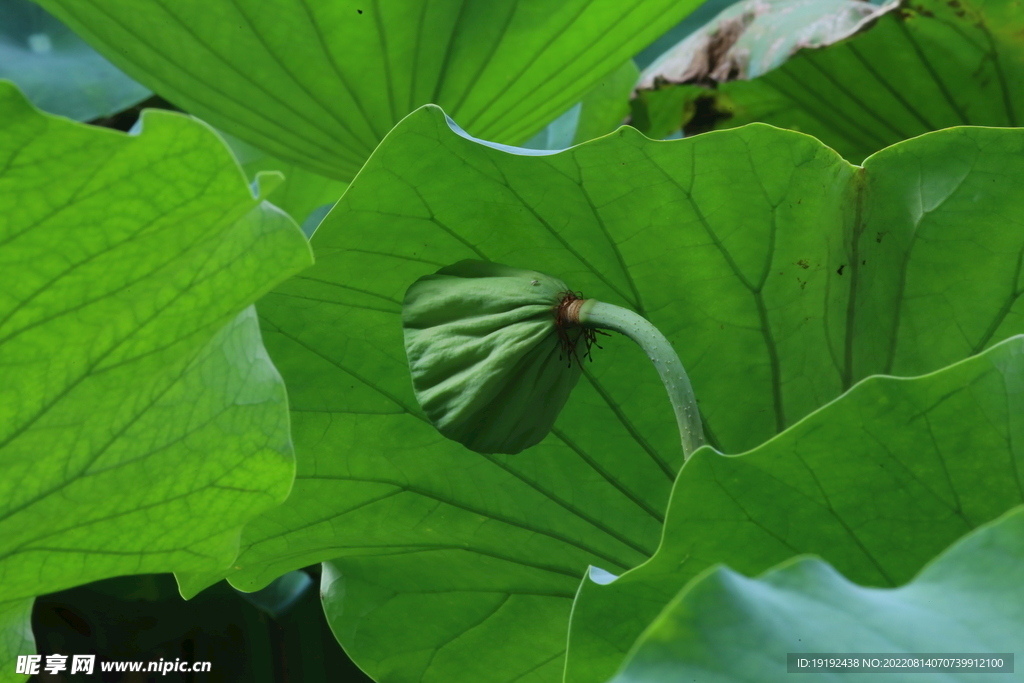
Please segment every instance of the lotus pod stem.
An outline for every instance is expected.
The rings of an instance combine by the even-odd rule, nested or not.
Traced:
[[[666,389],[677,420],[684,457],[687,461],[694,451],[704,444],[702,424],[697,404],[689,378],[673,347],[666,337],[646,319],[630,310],[593,299],[578,299],[565,307],[563,325],[569,328],[576,326],[586,328],[611,330],[621,333],[639,345],[654,365]]]

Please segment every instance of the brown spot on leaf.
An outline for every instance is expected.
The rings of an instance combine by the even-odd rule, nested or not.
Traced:
[[[845,267],[845,264],[842,264],[837,270],[837,274],[841,276],[843,275],[843,271]]]
[[[715,32],[709,35],[701,49],[696,51],[691,62],[680,78],[680,82],[704,83],[711,81],[723,82],[734,79],[744,72],[746,67],[736,56],[730,55],[729,51],[755,17],[754,12],[748,12],[738,17],[722,21]]]
[[[676,84],[696,84],[713,86],[717,83],[745,77],[749,60],[748,51],[731,52],[731,48],[760,14],[770,10],[770,5],[751,7],[737,16],[720,19],[714,29],[706,33],[695,34],[674,49],[671,57],[664,61],[656,71],[646,74],[637,85],[637,90],[655,90]]]
[[[870,27],[879,17],[900,7],[900,3],[889,1],[879,7],[868,3],[850,3],[833,9],[823,8],[811,29],[804,32],[786,31],[785,15],[793,9],[768,0],[745,0],[726,10],[710,23],[678,43],[644,71],[636,86],[634,97],[641,91],[658,90],[675,84],[689,84],[715,88],[719,83],[750,78],[751,73],[763,73],[778,65],[780,56],[783,60],[805,49],[824,47],[850,37]],[[768,50],[755,49],[755,45],[766,45]]]
[[[796,262],[796,266],[797,265],[804,269],[808,269],[809,267],[809,262],[805,259],[801,259]]]

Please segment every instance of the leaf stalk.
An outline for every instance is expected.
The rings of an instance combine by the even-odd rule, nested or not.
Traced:
[[[639,345],[654,365],[666,389],[677,420],[685,462],[693,452],[704,444],[702,424],[697,404],[689,378],[673,347],[666,337],[646,319],[630,310],[593,299],[586,299],[572,309],[570,323],[575,323],[584,328],[612,330],[621,333]]]

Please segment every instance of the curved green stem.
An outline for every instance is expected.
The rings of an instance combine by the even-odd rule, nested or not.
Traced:
[[[676,416],[685,460],[688,459],[695,450],[704,444],[702,425],[695,397],[688,377],[676,353],[667,338],[648,321],[632,311],[610,304],[587,298],[578,308],[578,324],[583,327],[614,330],[628,337],[640,346],[654,364],[665,387]]]

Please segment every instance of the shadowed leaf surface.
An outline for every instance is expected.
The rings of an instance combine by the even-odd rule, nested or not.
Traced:
[[[784,668],[788,653],[855,652],[883,652],[915,658],[921,653],[977,653],[986,658],[992,653],[1012,653],[1019,645],[1019,635],[1024,629],[1024,592],[1017,577],[1024,560],[1024,510],[1018,508],[1001,519],[967,535],[926,566],[909,584],[897,589],[883,590],[856,586],[822,560],[802,558],[773,569],[759,579],[749,579],[725,567],[717,567],[692,580],[652,623],[633,650],[625,667],[610,683],[665,683],[688,680],[718,683],[790,681],[791,677]],[[964,683],[978,681],[981,669],[956,667],[941,674],[941,680]],[[922,674],[888,671],[883,678],[888,681],[918,681]],[[845,680],[856,674],[844,672],[838,676]],[[993,680],[1013,677],[994,673]],[[931,669],[933,677],[943,669]]]
[[[296,489],[286,504],[248,524],[232,583],[250,591],[293,569],[333,557],[336,580],[324,587],[335,632],[356,661],[382,680],[449,679],[464,667],[487,680],[558,680],[570,603],[588,563],[617,574],[644,561],[657,548],[669,492],[682,458],[673,414],[654,369],[640,350],[622,337],[603,338],[548,439],[516,456],[481,456],[443,438],[425,420],[414,397],[402,338],[401,300],[415,279],[467,257],[543,272],[590,296],[642,312],[674,343],[691,377],[713,444],[732,454],[755,447],[873,373],[917,374],[945,366],[1024,329],[1018,306],[1022,202],[1015,179],[1024,174],[1024,132],[959,128],[892,147],[860,171],[808,136],[760,125],[672,142],[651,142],[630,129],[557,154],[493,148],[456,134],[438,109],[425,107],[391,133],[313,238],[318,265],[274,289],[259,304],[267,347],[288,383],[298,461]],[[187,577],[191,591],[218,580],[215,574]],[[474,645],[490,638],[485,655]]]

